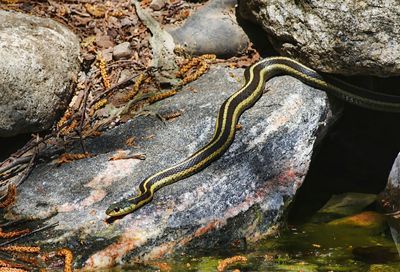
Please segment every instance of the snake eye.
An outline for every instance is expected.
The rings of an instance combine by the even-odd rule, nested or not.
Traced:
[[[117,213],[120,211],[120,208],[116,207],[116,209],[115,207],[113,211]]]

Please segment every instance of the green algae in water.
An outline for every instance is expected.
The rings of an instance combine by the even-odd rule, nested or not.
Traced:
[[[241,255],[248,258],[248,263],[231,265],[227,271],[232,271],[236,269],[243,271],[331,271],[345,272],[350,271],[400,271],[400,263],[396,247],[391,238],[383,232],[370,231],[372,229],[345,225],[335,225],[314,221],[303,225],[294,227],[281,233],[280,237],[265,239],[255,246],[244,251],[240,251],[230,255],[226,252],[214,251],[204,256],[196,256],[180,255],[161,261],[168,263],[172,271],[216,271],[219,261],[235,255]],[[141,266],[111,271],[160,271],[157,267]],[[379,258],[379,254],[383,254],[384,258]],[[370,254],[377,257],[372,259]],[[355,254],[358,250],[361,255]],[[318,216],[313,219],[318,221]]]
[[[333,226],[326,223],[315,223],[311,222],[283,232],[280,237],[265,239],[253,248],[230,255],[225,252],[209,252],[208,256],[187,256],[178,255],[174,258],[162,261],[168,263],[172,271],[216,271],[219,261],[239,254],[248,258],[248,263],[231,265],[227,271],[238,269],[242,271],[301,271],[305,272],[330,271],[346,272],[351,271],[400,271],[400,264],[396,248],[391,239],[383,233],[373,233],[369,230],[341,225]],[[359,249],[366,249],[367,253],[365,257],[369,258],[369,254],[389,256],[381,259],[377,258],[372,263],[353,253]],[[143,267],[135,270],[132,268],[119,271],[157,271],[156,267]]]
[[[167,263],[171,271],[199,271],[203,272],[216,271],[219,261],[237,255],[245,256],[249,261],[244,264],[240,263],[229,266],[226,271],[232,271],[236,269],[242,271],[301,271],[305,272],[318,271],[332,271],[343,272],[354,271],[383,272],[400,271],[400,262],[398,253],[395,245],[388,233],[384,216],[374,212],[363,212],[345,217],[342,216],[350,213],[341,210],[342,206],[334,202],[334,214],[330,205],[330,210],[323,209],[318,213],[307,223],[295,226],[281,232],[279,237],[266,239],[250,247],[246,250],[230,252],[220,250],[197,253],[190,255],[182,255],[176,254],[174,257],[159,261]],[[153,266],[145,266],[141,265],[112,271],[166,271]],[[370,201],[357,201],[365,205]],[[352,207],[353,211],[363,209]],[[348,195],[345,200],[349,202]]]

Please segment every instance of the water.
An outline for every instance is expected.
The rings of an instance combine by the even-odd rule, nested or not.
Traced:
[[[255,245],[248,245],[247,249],[234,252],[215,251],[197,252],[190,255],[177,254],[170,258],[146,264],[139,264],[124,268],[115,268],[109,272],[136,271],[216,271],[220,261],[226,258],[239,255],[247,258],[247,262],[230,265],[225,271],[233,271],[237,268],[241,271],[300,271],[304,272],[319,271],[367,271],[371,272],[386,271],[400,271],[400,258],[389,231],[385,216],[373,211],[363,211],[354,213],[357,209],[355,202],[366,206],[368,202],[360,201],[360,195],[351,198],[358,198],[354,201],[350,201],[348,196],[344,197],[339,203],[346,203],[346,205],[338,205],[338,201],[327,205],[307,222],[303,224],[293,225],[281,232],[279,236],[266,239]],[[349,210],[352,214],[346,214]]]

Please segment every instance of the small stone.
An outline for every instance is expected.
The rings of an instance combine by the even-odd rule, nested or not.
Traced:
[[[329,214],[327,213],[335,214],[339,214],[344,216],[348,216],[360,212],[375,201],[376,201],[377,195],[375,194],[369,194],[349,192],[337,195],[333,195],[330,199],[324,206],[324,207],[319,210],[320,214],[321,213]]]
[[[166,4],[165,0],[153,0],[150,5],[150,8],[154,10],[154,11],[158,11],[162,9],[165,5]]]
[[[398,260],[398,254],[394,247],[387,247],[379,245],[375,246],[371,246],[357,247],[352,250],[352,252],[356,259],[367,263],[384,263],[393,262],[397,260]],[[391,271],[389,270],[380,270],[382,271]]]
[[[136,17],[132,18],[128,18],[126,17],[121,20],[121,27],[132,26],[136,25],[138,23],[138,19]]]
[[[124,58],[128,58],[131,56],[132,52],[130,47],[130,43],[128,42],[124,42],[114,47],[113,52],[113,56],[115,60],[118,60]]]
[[[105,48],[110,48],[114,46],[113,38],[107,35],[102,35],[104,36],[97,36],[96,39],[96,44],[100,47],[104,49]]]
[[[123,71],[122,69],[120,76],[118,80],[118,83],[120,83],[132,76],[131,70],[130,72],[128,69],[124,69]]]
[[[379,231],[385,228],[386,228],[386,220],[385,216],[376,212],[370,211],[365,211],[358,214],[353,215],[334,220],[328,223],[328,225],[335,226],[349,226],[365,228],[367,229]]]
[[[107,49],[101,51],[101,52],[103,59],[107,62],[108,62],[112,61],[113,57],[113,48],[109,48]]]

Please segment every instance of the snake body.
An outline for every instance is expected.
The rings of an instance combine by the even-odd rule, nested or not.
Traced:
[[[224,154],[234,140],[235,134],[236,126],[241,115],[245,110],[253,106],[263,93],[266,81],[275,76],[284,74],[292,76],[313,87],[323,90],[348,102],[365,108],[382,111],[396,112],[400,112],[400,97],[376,92],[349,84],[339,79],[329,76],[320,74],[314,70],[292,59],[284,57],[271,57],[262,60],[246,69],[244,75],[245,79],[245,83],[239,90],[234,93],[221,105],[217,119],[213,137],[206,145],[184,160],[169,168],[165,169],[150,176],[140,183],[139,188],[139,194],[133,197],[126,198],[113,204],[107,209],[106,214],[112,217],[125,215],[138,209],[152,200],[156,191],[163,187],[179,181],[200,171],[205,168]]]

